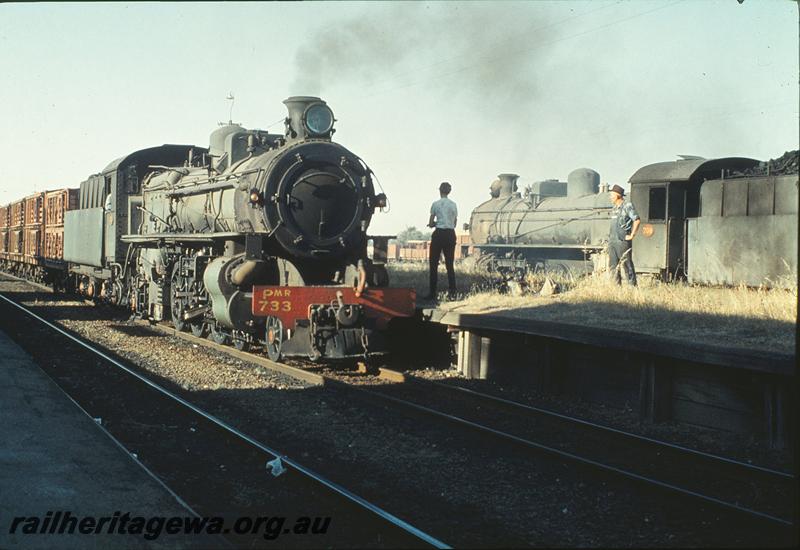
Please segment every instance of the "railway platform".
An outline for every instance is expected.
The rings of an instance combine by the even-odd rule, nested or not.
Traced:
[[[457,367],[463,376],[474,379],[502,379],[529,385],[543,393],[572,395],[589,402],[617,408],[638,407],[642,420],[651,422],[672,421],[764,437],[773,448],[790,448],[794,437],[789,427],[795,406],[792,389],[795,384],[795,354],[764,350],[751,350],[598,327],[494,314],[460,313],[434,308],[418,308],[418,316],[429,326],[457,334]]]
[[[60,389],[20,347],[0,330],[0,487],[0,548],[200,548],[229,546],[225,540],[205,534],[169,534],[163,518],[195,518],[196,514],[122,447]]]

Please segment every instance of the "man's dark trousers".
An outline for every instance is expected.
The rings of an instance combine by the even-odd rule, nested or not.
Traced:
[[[636,276],[632,259],[632,241],[621,241],[612,239],[609,243],[608,247],[609,255],[609,268],[611,271],[612,280],[621,285],[621,272],[624,271],[627,276],[628,283],[633,286],[637,285]]]
[[[433,233],[430,244],[429,257],[430,279],[429,287],[431,296],[435,296],[437,291],[438,281],[438,269],[440,254],[444,254],[447,273],[449,290],[452,294],[456,291],[455,282],[455,276],[453,263],[456,243],[456,235],[454,229],[442,229],[436,228]]]

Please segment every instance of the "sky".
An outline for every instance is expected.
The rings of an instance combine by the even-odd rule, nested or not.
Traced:
[[[230,117],[243,126],[281,132],[285,109],[281,102],[291,95],[317,95],[325,99],[337,117],[335,140],[363,158],[376,174],[391,203],[391,210],[373,217],[370,234],[392,234],[409,226],[424,227],[440,181],[451,181],[461,224],[475,206],[489,198],[488,187],[500,172],[519,173],[521,186],[553,177],[565,181],[569,171],[583,166],[599,171],[602,181],[623,186],[639,167],[685,154],[707,157],[744,156],[765,160],[799,147],[798,3],[786,0],[599,1],[455,2],[145,3],[0,3],[0,148],[6,156],[0,167],[0,203],[4,204],[37,190],[73,187],[117,158],[138,149],[171,142],[207,146],[209,133]]]

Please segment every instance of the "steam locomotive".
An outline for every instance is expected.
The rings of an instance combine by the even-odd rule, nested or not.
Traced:
[[[798,187],[798,151],[792,151],[768,162],[736,157],[709,159],[690,157],[648,165],[637,170],[629,180],[630,199],[641,216],[642,226],[632,249],[636,271],[666,280],[679,279],[706,284],[785,286],[794,284],[797,277]],[[517,174],[500,174],[490,188],[491,198],[474,209],[468,225],[475,248],[479,251],[478,263],[507,277],[518,277],[533,269],[579,274],[605,268],[611,204],[597,172],[584,168],[570,172],[567,182],[548,180],[534,183],[522,193],[517,191]]]
[[[468,225],[472,241],[479,252],[479,264],[489,270],[509,275],[520,275],[528,270],[570,273],[583,273],[591,270],[599,261],[607,240],[610,206],[607,197],[599,192],[600,175],[592,169],[584,168],[571,171],[566,182],[548,180],[536,182],[520,193],[517,186],[518,174],[502,173],[490,186],[491,198],[474,209]]]
[[[246,129],[235,123],[223,125],[211,134],[209,148],[172,144],[137,151],[115,161],[80,185],[76,208],[63,208],[63,257],[29,254],[30,261],[16,261],[2,248],[0,258],[14,269],[31,262],[37,266],[23,271],[96,299],[129,307],[135,316],[155,322],[170,319],[176,328],[244,349],[256,343],[264,346],[272,360],[287,356],[332,359],[367,356],[385,351],[384,330],[392,318],[413,315],[415,298],[413,289],[388,288],[389,278],[384,262],[387,238],[373,237],[373,258],[367,257],[368,229],[373,213],[386,205],[386,194],[376,192],[370,168],[355,154],[332,140],[335,118],[327,103],[318,97],[295,96],[283,101],[288,110],[283,135]]]

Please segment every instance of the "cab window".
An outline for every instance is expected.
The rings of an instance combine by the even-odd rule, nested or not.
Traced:
[[[648,220],[655,221],[662,221],[666,219],[666,215],[667,191],[665,187],[656,187],[649,190]]]

